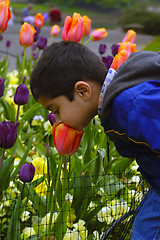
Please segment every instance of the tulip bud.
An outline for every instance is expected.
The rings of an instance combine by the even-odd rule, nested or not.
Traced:
[[[5,79],[4,78],[0,78],[0,97],[2,97],[4,93],[4,85]]]
[[[54,37],[57,36],[60,31],[60,27],[57,25],[53,25],[50,32],[50,35]]]
[[[114,58],[112,63],[110,67],[114,69],[115,70],[116,70],[128,59],[129,55],[127,51],[123,50],[121,50]]]
[[[6,40],[6,47],[10,47],[11,43],[12,42],[8,40],[7,42]]]
[[[35,17],[34,24],[36,27],[41,28],[43,27],[44,23],[44,17],[41,13],[37,13]]]
[[[34,26],[36,33],[35,31],[34,38],[34,42],[36,42],[37,41],[39,36],[40,30],[39,28],[35,26],[35,28]]]
[[[128,30],[125,36],[122,41],[122,43],[125,42],[131,42],[132,44],[135,43],[136,37],[136,32],[133,30]]]
[[[65,19],[64,26],[62,32],[62,39],[65,41],[69,41],[78,42],[82,39],[84,31],[83,19],[82,18],[80,14],[76,13],[74,13],[72,17],[72,18],[69,16],[68,15]]]
[[[11,148],[14,144],[16,140],[17,136],[17,130],[19,123],[15,124],[13,123],[15,122],[9,121],[2,121],[4,122],[0,122],[0,147],[3,148],[7,149]]]
[[[107,49],[106,44],[100,44],[99,47],[99,52],[100,54],[104,54],[106,51],[106,47]]]
[[[75,153],[78,150],[84,131],[79,130],[75,129],[72,128],[63,123],[62,123],[58,125],[55,122],[53,125],[53,137],[55,146],[57,150],[60,155],[71,155]]]
[[[113,57],[108,55],[107,57],[102,57],[102,62],[104,63],[107,68],[108,69],[109,69],[112,63],[113,59]]]
[[[19,179],[23,182],[30,182],[32,181],[34,177],[35,169],[34,165],[31,163],[32,164],[24,163],[26,164],[22,165],[19,173]]]
[[[91,37],[93,41],[97,41],[105,38],[108,34],[105,28],[99,28],[97,29],[92,31],[90,35],[90,37]]]
[[[28,23],[25,22],[22,26],[20,30],[19,42],[21,46],[26,47],[30,47],[32,44],[34,39],[34,35],[36,31],[35,32],[35,28]]]
[[[45,48],[47,44],[47,38],[42,36],[40,36],[37,41],[37,47],[41,50]]]
[[[53,113],[49,113],[48,115],[48,119],[51,125],[54,126],[52,125],[56,122],[55,115]]]
[[[11,16],[11,12],[9,8],[9,5],[4,1],[2,2],[0,2],[0,33],[2,33],[7,29],[8,25],[8,21],[10,20]]]
[[[20,84],[17,88],[14,96],[14,102],[18,105],[24,105],[28,102],[29,96],[29,91],[28,87],[24,84]]]
[[[117,53],[118,55],[118,52],[120,44],[113,44],[111,47],[112,54],[114,57]]]
[[[83,36],[88,36],[90,34],[91,28],[91,19],[86,16],[84,16],[82,17],[83,21],[84,31]]]
[[[48,159],[49,155],[50,157],[51,151],[49,144],[46,144],[45,147],[45,155]]]

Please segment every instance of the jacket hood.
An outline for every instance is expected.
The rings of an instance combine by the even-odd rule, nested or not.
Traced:
[[[141,51],[139,52],[134,52],[129,56],[128,60],[121,65],[122,66],[118,68],[117,73],[109,85],[105,93],[101,111],[100,116],[101,122],[105,120],[109,115],[111,107],[112,102],[117,95],[121,92],[127,89],[137,85],[146,81],[155,80],[160,80],[160,53],[158,52],[145,51]]]

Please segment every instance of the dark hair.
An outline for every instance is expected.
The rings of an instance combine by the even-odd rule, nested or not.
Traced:
[[[33,95],[36,100],[41,96],[49,98],[53,98],[63,95],[67,97],[71,102],[73,99],[73,95],[75,83],[79,81],[91,80],[97,82],[102,85],[104,80],[107,73],[107,69],[99,57],[86,47],[83,45],[78,43],[61,41],[53,44],[45,49],[39,60],[36,65],[31,75],[30,84],[31,90]]]

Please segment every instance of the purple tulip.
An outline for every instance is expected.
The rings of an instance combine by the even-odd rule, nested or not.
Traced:
[[[107,48],[106,44],[100,44],[99,47],[99,52],[100,54],[104,54],[105,53]]]
[[[32,56],[35,61],[38,57],[38,53],[33,52],[32,55]]]
[[[109,69],[112,63],[113,59],[113,57],[109,55],[106,57],[102,57],[102,61],[105,65],[107,68],[108,69]]]
[[[47,38],[42,36],[40,36],[37,41],[37,47],[41,50],[45,48],[47,44]]]
[[[32,164],[24,163],[26,164],[22,165],[19,173],[19,179],[23,182],[30,182],[32,181],[34,177],[35,169],[34,165],[31,163]]]
[[[31,47],[32,51],[35,51],[37,46],[34,42]]]
[[[114,57],[118,52],[119,48],[119,46],[121,45],[117,44],[113,44],[111,47],[112,53]]]
[[[14,144],[16,140],[17,136],[17,130],[19,123],[15,124],[14,122],[10,121],[2,121],[4,122],[0,122],[0,147],[3,148],[7,149],[11,148]]]
[[[4,85],[5,79],[4,78],[0,78],[0,97],[2,97],[4,93]]]
[[[38,27],[34,26],[34,27],[36,31],[36,33],[34,35],[34,42],[36,42],[37,41],[39,36],[40,30]]]
[[[29,96],[29,91],[28,87],[24,84],[20,84],[17,88],[14,96],[14,102],[18,105],[24,105],[28,102]]]
[[[55,115],[53,113],[49,113],[48,115],[48,119],[51,125],[54,126],[52,125],[56,122]]]
[[[6,42],[6,47],[10,47],[11,43],[10,39],[9,41],[8,39]]]

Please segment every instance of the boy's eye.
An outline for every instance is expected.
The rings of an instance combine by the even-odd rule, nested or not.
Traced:
[[[59,112],[60,111],[56,110],[52,113],[57,114],[59,114]]]

